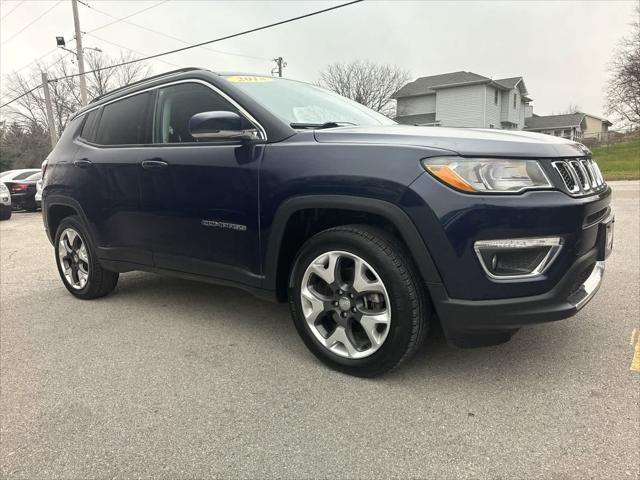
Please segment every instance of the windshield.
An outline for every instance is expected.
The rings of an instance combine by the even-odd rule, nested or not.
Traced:
[[[296,128],[304,128],[312,126],[330,126],[355,125],[374,126],[395,124],[394,121],[358,103],[330,91],[314,85],[297,81],[279,78],[262,76],[243,76],[235,75],[226,77],[227,80],[256,100],[271,112]]]

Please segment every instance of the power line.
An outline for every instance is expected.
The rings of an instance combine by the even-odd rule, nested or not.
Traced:
[[[307,18],[362,2],[364,0],[352,0],[352,1],[301,15],[258,27],[196,44],[148,56],[141,58],[123,62],[113,65],[103,67],[85,72],[86,74],[126,65],[152,59],[206,45],[264,30],[303,19]],[[41,87],[40,84],[29,91],[1,105],[0,108],[3,108]],[[78,76],[81,74],[73,74],[52,79],[49,81],[57,81]]]
[[[172,50],[167,51],[137,59],[128,61],[113,65],[85,72],[85,74],[126,65],[137,62],[149,60],[171,54],[177,53],[210,44],[264,30],[278,26],[314,16],[331,11],[362,2],[364,0],[352,0],[352,1],[312,12],[283,20],[251,29],[228,35],[207,41]],[[79,76],[79,73],[52,79],[52,81]]]
[[[130,48],[112,41],[111,40],[107,40],[94,34],[88,33],[86,34],[98,40],[129,51],[143,56],[147,54],[141,52]],[[168,65],[178,68],[180,68],[180,66],[176,64],[163,60],[157,60]]]
[[[24,3],[24,0],[18,2],[16,6],[13,8],[7,13],[0,18],[0,20],[4,20],[12,13],[21,5]]]
[[[83,33],[90,33],[107,27],[116,23],[124,19],[132,17],[151,9],[161,5],[170,0],[162,0],[162,1],[134,12],[128,15],[117,21],[107,23],[100,26],[94,29]],[[19,72],[23,70],[39,60],[49,55],[58,50],[58,46],[32,61],[24,65],[14,72]],[[78,3],[90,8],[87,3],[80,1]],[[59,62],[55,62],[54,65],[57,63]]]
[[[92,33],[117,23],[126,21],[126,19],[130,18],[139,14],[157,7],[169,1],[170,0],[162,0],[157,3],[134,12],[130,14],[120,18],[111,16],[112,18],[116,18],[116,20],[100,26],[83,33]],[[93,8],[94,7],[89,7],[87,3],[81,2],[77,2],[89,8]]]
[[[33,20],[30,22],[20,30],[12,35],[1,43],[3,45],[5,44],[17,36],[36,22],[56,7],[62,2],[62,0],[58,0],[56,3],[46,10]]]
[[[45,57],[53,53],[59,49],[57,47],[40,56],[19,68],[14,71],[16,73],[21,71]]]
[[[126,20],[127,17],[120,18],[110,14],[95,7],[90,6],[84,2],[78,1],[84,6],[99,13],[127,24],[150,32],[188,45],[190,42],[176,36],[169,34]],[[233,56],[243,57],[258,60],[271,61],[271,59],[264,57],[259,57],[250,55],[234,53],[205,47],[200,47],[211,52]]]
[[[42,87],[41,83],[33,88],[19,96],[4,104],[0,105],[0,109],[24,97],[28,95],[34,91]]]

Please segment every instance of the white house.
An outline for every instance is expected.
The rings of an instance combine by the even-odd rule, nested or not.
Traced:
[[[516,129],[521,130],[525,127],[525,117],[532,115],[531,101],[522,77],[517,77],[495,80],[471,72],[461,71],[446,74],[422,77],[404,86],[391,97],[397,101],[397,122],[407,124],[431,125],[444,126]]]

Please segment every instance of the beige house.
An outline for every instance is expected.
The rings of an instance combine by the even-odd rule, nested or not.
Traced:
[[[608,128],[613,124],[605,119],[592,115],[581,112],[569,114],[543,116],[533,115],[525,120],[525,130],[538,132],[579,141],[586,139],[592,139],[596,141],[606,140],[608,133]]]

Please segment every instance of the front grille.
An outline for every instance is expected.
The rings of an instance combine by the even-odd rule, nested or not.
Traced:
[[[582,160],[558,161],[551,163],[560,176],[568,192],[574,195],[580,195],[593,193],[605,187],[605,183],[601,173],[595,161],[591,159],[584,159]]]

